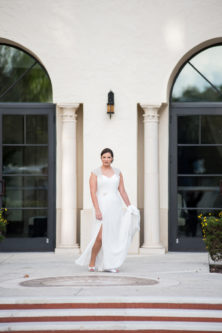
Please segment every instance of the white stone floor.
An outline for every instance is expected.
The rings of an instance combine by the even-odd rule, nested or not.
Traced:
[[[121,300],[130,301],[183,302],[195,302],[218,303],[222,304],[222,274],[214,273],[209,273],[208,264],[208,255],[205,253],[175,253],[171,252],[164,255],[134,256],[129,256],[122,267],[120,273],[115,274],[111,273],[88,273],[87,268],[75,265],[74,261],[76,257],[70,254],[57,254],[52,253],[0,253],[0,303],[15,301],[21,302],[30,300],[45,301],[45,302],[80,301],[112,300],[117,301]],[[89,282],[92,274],[99,276],[104,276],[104,283],[99,286],[70,286],[66,285],[57,287],[25,287],[20,285],[21,282],[39,278],[75,276],[89,276]],[[124,276],[149,278],[158,280],[158,284],[145,286],[115,286],[105,285],[106,276],[110,278],[116,278]]]

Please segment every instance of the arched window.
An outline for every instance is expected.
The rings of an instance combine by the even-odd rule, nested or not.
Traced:
[[[174,83],[171,96],[171,102],[217,102],[222,101],[222,44],[218,45],[215,45],[208,48],[191,57],[182,67],[177,76]]]
[[[34,57],[20,49],[6,44],[0,44],[0,102],[52,102],[52,88],[49,76],[44,68]]]
[[[170,179],[169,183],[170,191],[170,203],[169,222],[170,226],[169,239],[169,249],[175,251],[201,251],[205,249],[200,221],[197,216],[201,213],[206,214],[210,213],[215,214],[222,209],[222,60],[222,44],[217,44],[201,51],[186,61],[179,71],[171,91],[171,96],[169,126],[169,161]]]

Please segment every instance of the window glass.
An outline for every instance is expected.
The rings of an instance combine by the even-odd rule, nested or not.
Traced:
[[[47,144],[48,142],[48,119],[47,115],[27,115],[26,118],[26,140],[27,144]]]
[[[205,191],[204,188],[197,191],[190,191],[192,190],[184,191],[178,191],[178,208],[193,208],[197,207],[202,208],[215,208],[222,207],[222,197],[220,192],[215,190],[216,191]]]
[[[0,102],[52,102],[52,89],[50,80],[45,70],[33,57],[21,50],[11,46],[0,44]]]
[[[222,56],[222,45],[218,45],[207,49],[203,51],[196,55],[187,62],[180,72],[174,84],[172,92],[172,101],[187,102],[212,101],[222,101],[222,64],[221,60]],[[190,64],[191,63],[195,68],[193,68]],[[215,87],[214,89],[212,85]]]
[[[215,115],[211,116],[207,115],[208,116],[202,116],[201,127],[201,140],[203,144],[222,144],[222,118],[219,114],[219,116]]]
[[[178,173],[181,174],[221,174],[222,166],[222,146],[196,146],[188,147],[190,146],[185,147],[181,146],[183,147],[178,147]]]
[[[188,190],[189,188],[194,190],[201,189],[207,191],[218,191],[222,193],[222,176],[206,176],[198,175],[196,176],[178,176],[178,189],[181,190]]]
[[[199,116],[178,116],[178,143],[181,144],[197,144],[199,139]]]
[[[43,190],[31,189],[33,190],[16,189],[10,190],[10,188],[6,188],[6,190],[5,195],[3,199],[3,203],[4,207],[13,208],[21,208],[26,207],[24,208],[31,207],[47,207],[48,203],[48,202],[47,198],[48,194],[47,190]]]
[[[23,237],[21,238],[34,237],[47,237],[47,227],[48,213],[46,209],[30,209],[24,210],[18,209],[10,210],[9,208],[7,216],[8,220],[6,237],[9,238],[15,237],[18,238]]]
[[[3,115],[3,128],[2,130],[3,144],[23,144],[24,142],[24,116],[22,115]]]
[[[47,175],[48,171],[48,147],[19,147],[7,146],[3,148],[3,174],[30,174]]]

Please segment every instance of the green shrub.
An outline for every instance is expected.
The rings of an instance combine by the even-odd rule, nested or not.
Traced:
[[[6,230],[7,220],[6,215],[7,209],[5,208],[1,208],[0,211],[0,241],[4,239],[4,234]]]
[[[199,214],[201,215],[197,216],[201,219],[201,223],[203,235],[203,239],[205,243],[207,251],[208,251],[210,256],[212,260],[216,262],[217,261],[222,260],[222,211],[217,214],[213,215],[209,213],[206,215]]]

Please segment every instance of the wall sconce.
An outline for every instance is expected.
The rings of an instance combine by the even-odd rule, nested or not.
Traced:
[[[114,94],[111,90],[108,94],[108,99],[107,108],[107,112],[110,116],[110,119],[111,117],[114,113]]]

